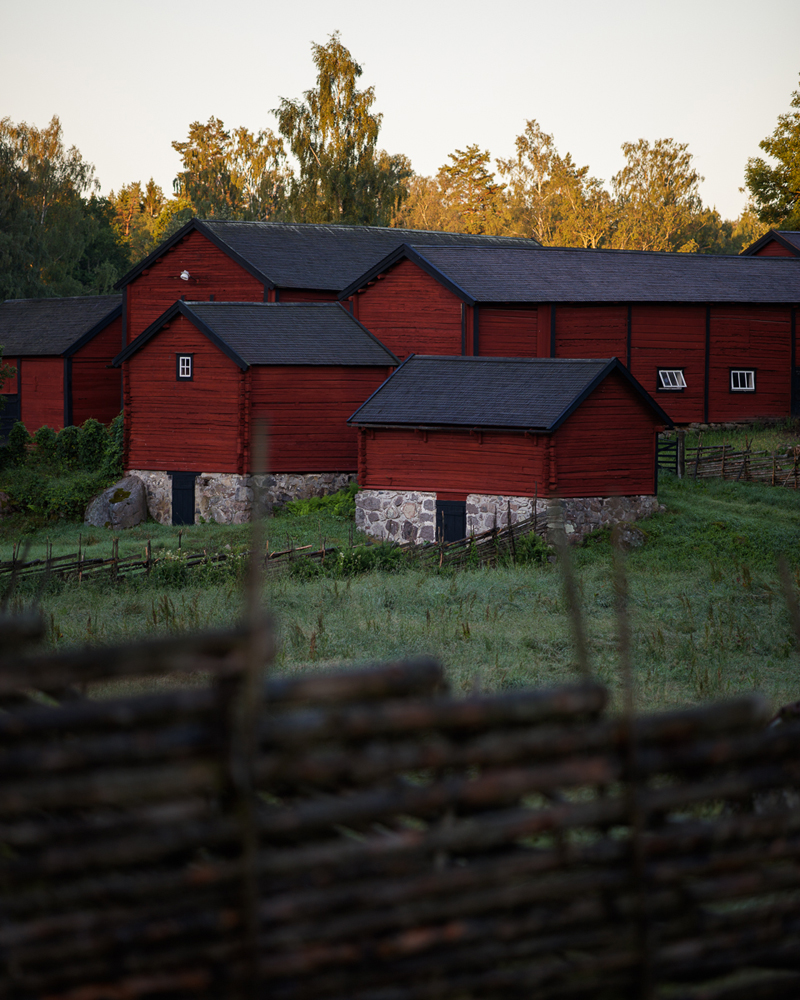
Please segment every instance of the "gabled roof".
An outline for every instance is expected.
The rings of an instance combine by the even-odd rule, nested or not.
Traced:
[[[756,255],[767,244],[774,241],[778,243],[791,254],[800,258],[800,232],[796,231],[771,230],[755,242],[741,251],[741,255],[746,256]]]
[[[363,288],[403,258],[413,261],[469,304],[484,303],[669,302],[800,303],[800,267],[792,260],[656,252],[549,248],[420,246],[406,244],[388,255],[340,293],[342,299]]]
[[[455,245],[540,247],[535,240],[516,237],[478,236],[454,233],[381,227],[200,220],[194,219],[178,231],[123,277],[115,287],[122,288],[195,229],[201,233],[255,277],[269,287],[316,289],[335,293],[347,286],[371,266],[404,242],[426,245]]]
[[[45,355],[70,356],[121,314],[121,295],[112,295],[63,298],[14,299],[0,303],[0,344],[7,358],[14,355],[37,356]]]
[[[190,302],[178,301],[120,353],[113,361],[114,366],[119,366],[144,346],[175,316],[182,314],[243,370],[253,365],[395,366],[399,360],[387,349],[339,303],[260,303]]]
[[[351,417],[349,422],[359,425],[501,428],[551,432],[555,430],[606,377],[615,371],[627,380],[650,408],[658,422],[671,427],[672,421],[616,358],[583,360],[542,358],[520,359],[431,356],[411,355]]]

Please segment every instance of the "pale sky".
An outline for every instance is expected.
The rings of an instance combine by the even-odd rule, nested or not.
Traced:
[[[800,0],[570,0],[485,0],[459,3],[421,0],[390,4],[363,0],[228,1],[194,0],[0,0],[0,117],[45,126],[54,113],[60,116],[66,141],[94,163],[103,194],[127,182],[154,177],[169,195],[180,161],[170,142],[185,139],[190,122],[217,116],[229,127],[276,128],[271,111],[282,97],[296,98],[315,84],[310,42],[324,43],[335,29],[365,71],[360,84],[376,87],[376,109],[384,114],[380,145],[392,153],[406,153],[417,173],[434,174],[453,150],[475,143],[496,157],[512,156],[515,139],[532,117],[555,138],[557,148],[607,182],[623,165],[621,142],[670,137],[687,144],[704,179],[702,199],[731,219],[744,208],[743,173],[748,156],[759,155],[758,142],[773,131],[779,114],[788,112],[800,71]]]

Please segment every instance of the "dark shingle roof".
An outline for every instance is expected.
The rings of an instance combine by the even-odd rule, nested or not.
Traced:
[[[771,242],[776,241],[796,256],[800,257],[800,232],[796,231],[778,230],[771,230],[741,252],[743,256],[749,256],[754,255],[766,245]]]
[[[110,321],[112,313],[121,308],[121,295],[113,295],[60,298],[21,299],[7,300],[0,305],[0,343],[7,358],[13,355],[61,355],[67,352],[105,320]]]
[[[453,233],[360,226],[193,220],[122,278],[116,287],[124,286],[192,229],[197,229],[225,250],[248,270],[272,287],[315,289],[338,292],[361,275],[364,271],[404,242],[412,242],[422,245],[467,245],[540,247],[537,241],[516,237],[476,236]]]
[[[341,298],[352,293],[405,254],[470,302],[686,302],[791,303],[800,301],[800,267],[794,259],[786,259],[631,251],[584,250],[571,248],[547,248],[427,247],[409,245],[386,258],[341,293]]]
[[[127,359],[155,335],[171,317],[179,313],[185,316],[243,368],[252,365],[314,365],[385,366],[396,365],[399,360],[338,303],[261,303],[181,302],[172,307],[114,359],[115,366]]]
[[[659,421],[671,425],[670,419],[616,359],[584,360],[539,358],[535,359],[510,359],[413,355],[349,418],[354,424],[381,425],[498,427],[551,431],[555,429],[605,377],[615,370],[626,378],[653,409]]]

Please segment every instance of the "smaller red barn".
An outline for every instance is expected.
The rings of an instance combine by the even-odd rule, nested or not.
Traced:
[[[568,530],[581,532],[619,518],[632,520],[655,509],[657,432],[671,424],[670,419],[618,360],[512,359],[412,355],[349,420],[359,429],[357,525],[376,537],[418,542],[433,541],[440,531],[448,541],[500,524],[530,516],[535,501],[557,496],[566,499]]]
[[[119,372],[110,367],[121,341],[121,295],[116,295],[8,300],[0,304],[0,339],[4,360],[17,368],[17,376],[0,388],[7,400],[2,416],[4,430],[17,420],[21,420],[31,434],[44,425],[57,429],[93,418],[107,424],[121,411],[121,380]]]
[[[375,391],[397,364],[397,359],[338,303],[230,303],[178,301],[113,360],[124,368],[125,426],[125,467],[146,482],[151,515],[163,523],[183,524],[202,519],[239,523],[250,518],[252,496],[250,453],[252,429],[262,419],[268,426],[270,474],[263,483],[268,504],[335,491],[354,478],[357,468],[357,434],[347,423],[348,415]]]
[[[771,230],[741,252],[741,256],[795,257],[800,257],[800,231]]]

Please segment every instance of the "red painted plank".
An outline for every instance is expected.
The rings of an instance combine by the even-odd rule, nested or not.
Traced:
[[[22,362],[20,393],[21,399],[21,419],[30,433],[34,433],[39,427],[46,425],[56,430],[63,428],[64,404],[63,390],[64,382],[64,360],[59,357],[41,357],[33,358],[25,357]]]

